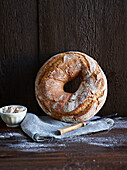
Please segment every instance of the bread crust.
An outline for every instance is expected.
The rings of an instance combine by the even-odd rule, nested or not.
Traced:
[[[36,77],[35,84],[35,92],[36,98],[40,106],[44,112],[53,118],[59,120],[67,122],[73,122],[86,121],[93,117],[100,110],[104,104],[106,100],[107,94],[107,80],[105,75],[101,68],[96,61],[92,58],[85,54],[80,52],[71,51],[69,52],[61,53],[54,56],[49,59],[40,69]],[[66,83],[80,76],[82,81],[77,91],[73,93],[69,93],[65,92],[63,88]]]

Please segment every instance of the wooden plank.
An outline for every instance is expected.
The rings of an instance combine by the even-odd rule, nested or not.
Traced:
[[[127,110],[126,104],[127,104],[126,100],[127,92],[127,85],[126,87],[127,81],[127,76],[126,78],[127,73],[127,69],[126,64],[127,66],[126,49],[126,31],[125,26],[126,28],[126,23],[125,18],[126,20],[126,15],[125,13],[127,5],[127,1],[121,1],[115,0],[113,1],[104,1],[104,6],[103,19],[104,17],[103,24],[103,34],[101,47],[102,51],[103,58],[101,63],[103,62],[102,66],[103,66],[107,74],[109,87],[109,92],[108,99],[106,104],[107,112],[117,112],[122,116],[126,116]]]
[[[108,79],[108,97],[106,103],[100,112],[101,115],[105,114],[109,114],[113,112],[118,112],[120,116],[126,115],[127,109],[126,105],[127,85],[127,76],[126,40],[126,13],[127,1],[112,0],[104,1],[98,1],[100,0],[92,1],[93,0],[86,1],[82,0],[78,1],[72,0],[54,0],[56,1],[48,0],[39,0],[38,7],[39,5],[39,37],[40,59],[40,66],[49,58],[53,55],[60,52],[71,50],[81,51],[86,53],[96,59],[106,74]],[[70,89],[74,88],[71,85],[69,88]]]
[[[0,1],[2,18],[1,21],[1,35],[0,68],[0,106],[11,104],[19,104],[27,106],[29,111],[37,111],[37,105],[36,100],[34,94],[34,82],[35,78],[38,68],[38,37],[37,14],[37,4],[36,0],[26,0],[22,1],[18,0],[17,1],[13,0]]]
[[[127,118],[115,118],[115,123],[113,127],[110,131],[107,131],[85,135],[69,138],[59,140],[51,139],[44,141],[40,142],[36,142],[32,140],[27,136],[22,131],[19,127],[15,128],[10,128],[6,127],[5,123],[0,120],[0,169],[59,169],[66,169],[64,170],[73,169],[95,169],[104,170],[108,169],[111,170],[115,170],[120,169],[125,170],[127,166]]]

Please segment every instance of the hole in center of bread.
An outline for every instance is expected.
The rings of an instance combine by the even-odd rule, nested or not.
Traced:
[[[80,85],[82,80],[81,81],[81,77],[79,77],[75,79],[66,83],[64,86],[64,91],[69,93],[73,93],[77,91]]]

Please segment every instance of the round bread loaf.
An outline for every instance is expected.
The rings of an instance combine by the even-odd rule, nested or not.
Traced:
[[[106,100],[107,94],[107,81],[106,77],[104,73],[98,64],[94,59],[83,53],[79,52],[70,51],[70,52],[61,53],[56,55],[52,57],[42,66],[38,72],[35,82],[35,90],[36,98],[40,106],[44,112],[53,118],[59,120],[67,122],[73,122],[86,121],[93,117],[102,107]],[[69,93],[64,91],[64,85],[68,82],[73,80],[77,78],[77,77],[81,77],[81,83],[77,91],[73,93]]]

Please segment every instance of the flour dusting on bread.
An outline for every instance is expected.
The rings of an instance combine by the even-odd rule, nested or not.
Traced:
[[[35,92],[37,100],[39,104],[44,111],[46,113],[50,116],[56,119],[68,122],[81,121],[85,121],[89,119],[95,115],[102,107],[106,101],[107,93],[107,80],[105,75],[101,68],[95,60],[84,53],[76,52],[71,51],[71,52],[62,53],[54,56],[47,61],[40,69],[37,75],[35,83]],[[81,76],[82,81],[77,91],[73,93],[68,93],[64,91],[64,84],[76,78]]]

